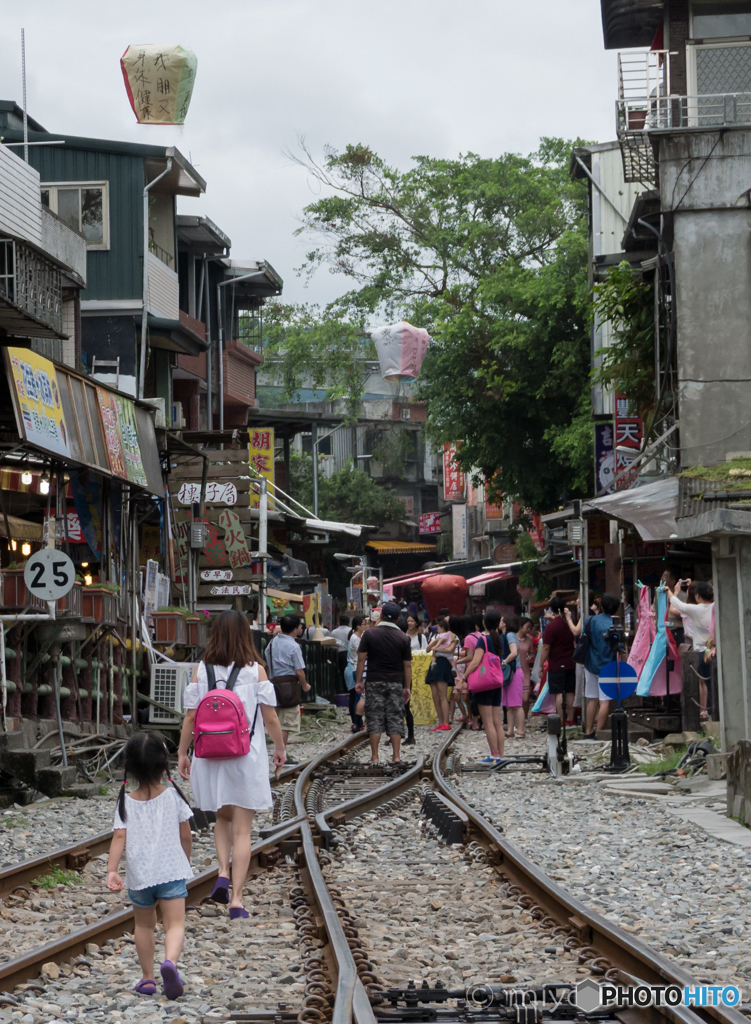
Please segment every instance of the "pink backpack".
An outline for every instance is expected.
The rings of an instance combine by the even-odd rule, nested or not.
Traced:
[[[233,689],[241,668],[235,665],[226,683],[226,688],[217,689],[214,667],[206,663],[208,691],[197,707],[194,723],[194,749],[196,757],[210,759],[226,759],[240,757],[249,753],[258,713],[257,704],[252,729],[248,729],[247,719],[243,703]]]

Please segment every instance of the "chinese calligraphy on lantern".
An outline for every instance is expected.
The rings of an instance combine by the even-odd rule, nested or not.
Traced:
[[[237,501],[237,488],[235,484],[230,482],[224,484],[214,481],[207,481],[206,490],[205,504],[216,504],[235,505]],[[201,496],[201,486],[199,482],[186,482],[181,485],[177,496],[180,503],[184,505],[189,505],[200,502]]]
[[[121,65],[129,100],[139,123],[166,124],[180,124],[184,122],[191,99],[197,65],[196,55],[186,47],[151,44],[130,45],[121,58]]]
[[[449,444],[445,443],[443,451],[443,477],[444,501],[455,501],[464,499],[465,485],[465,475],[463,471],[455,462],[455,458],[458,447],[456,443]]]
[[[625,394],[617,394],[615,399],[614,432],[616,490],[622,490],[630,488],[635,483],[638,473],[637,469],[629,469],[640,452],[643,433],[643,427],[641,417],[630,414],[630,402]]]
[[[251,480],[257,480],[259,475],[263,477],[273,486],[268,490],[272,491],[275,480],[274,471],[274,430],[270,428],[250,429],[249,442],[249,465],[251,469]],[[250,508],[259,508],[259,494],[251,485],[250,498]],[[269,509],[273,508],[273,503],[270,492],[269,501]]]

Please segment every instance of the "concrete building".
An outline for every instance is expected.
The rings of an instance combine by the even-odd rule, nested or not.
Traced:
[[[617,130],[626,184],[639,186],[624,237],[653,238],[650,270],[656,275],[655,388],[662,407],[656,431],[671,429],[670,450],[677,474],[690,467],[714,467],[719,480],[680,477],[676,509],[676,540],[710,540],[712,547],[712,574],[716,589],[719,654],[719,701],[724,749],[729,750],[740,740],[751,736],[751,646],[748,641],[748,619],[751,612],[751,509],[741,479],[750,463],[729,461],[751,458],[751,301],[748,283],[751,277],[751,3],[739,1],[718,3],[680,0],[601,0],[605,48],[620,49]]]

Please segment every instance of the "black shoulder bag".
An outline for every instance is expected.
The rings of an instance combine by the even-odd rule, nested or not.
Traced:
[[[282,708],[297,707],[301,702],[301,691],[299,679],[296,674],[280,675],[275,675],[273,669],[272,649],[274,641],[272,640],[266,648],[266,657],[269,662],[270,674],[270,680],[274,688],[278,707]]]
[[[574,662],[578,664],[584,664],[590,647],[591,641],[590,627],[591,617],[587,619],[574,648],[573,657]]]

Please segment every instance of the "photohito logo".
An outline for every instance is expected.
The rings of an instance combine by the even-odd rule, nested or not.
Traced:
[[[592,1013],[602,1008],[619,1007],[633,1007],[640,1008],[666,1006],[733,1007],[741,1003],[741,992],[736,986],[708,986],[704,985],[680,986],[675,985],[663,986],[620,986],[596,982],[591,978],[576,985],[575,992],[575,1003],[585,1013]]]

